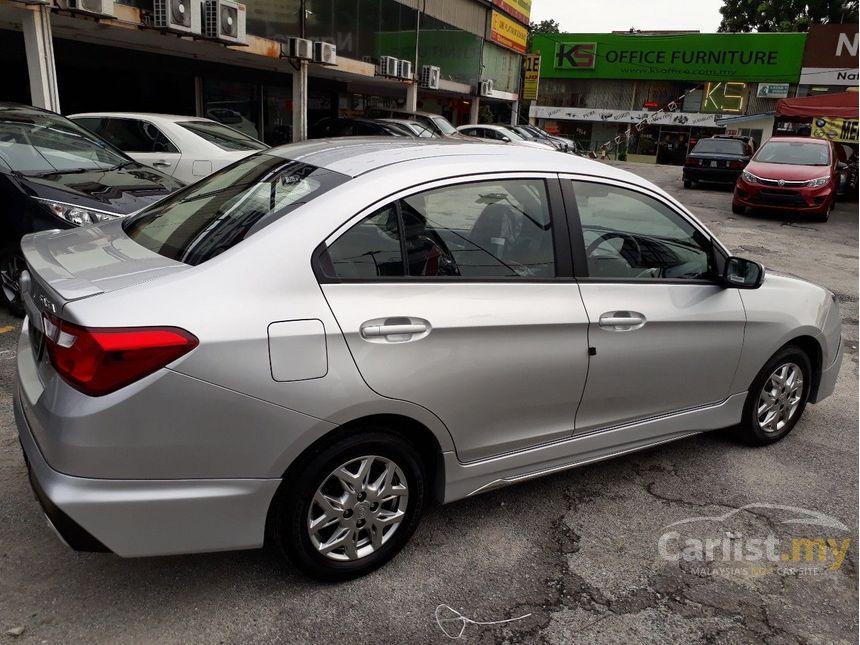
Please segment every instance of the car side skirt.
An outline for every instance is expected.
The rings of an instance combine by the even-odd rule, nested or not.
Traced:
[[[444,453],[446,480],[444,502],[446,503],[512,484],[580,466],[684,438],[706,431],[729,427],[740,422],[747,393],[743,392],[731,396],[719,403],[591,432],[529,449],[466,464],[459,462],[453,452]]]

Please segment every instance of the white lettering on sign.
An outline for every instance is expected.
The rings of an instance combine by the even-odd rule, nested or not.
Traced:
[[[847,54],[852,57],[856,57],[858,53],[858,44],[860,44],[858,40],[859,33],[853,34],[853,41],[847,33],[839,33],[835,56],[839,57],[843,55],[843,49],[847,50]]]

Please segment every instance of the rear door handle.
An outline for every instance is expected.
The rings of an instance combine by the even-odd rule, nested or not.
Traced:
[[[604,313],[600,316],[598,325],[603,329],[610,331],[630,331],[638,329],[644,326],[646,322],[645,316],[641,313],[629,311],[616,311]]]
[[[160,160],[153,162],[152,166],[159,167],[169,167],[172,165],[169,161],[163,160]]]
[[[420,334],[427,331],[427,326],[423,324],[399,324],[395,325],[374,325],[362,327],[361,331],[364,338],[375,337],[380,337],[392,335]]]
[[[428,335],[432,329],[428,321],[419,318],[407,317],[391,317],[370,320],[360,325],[360,335],[369,342],[397,343],[421,339]]]

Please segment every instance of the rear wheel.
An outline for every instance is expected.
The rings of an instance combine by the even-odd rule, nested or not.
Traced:
[[[781,350],[768,361],[759,373],[750,388],[745,406],[743,420],[738,430],[742,439],[752,445],[761,446],[776,442],[788,435],[801,417],[809,397],[811,382],[811,365],[807,354],[797,347],[789,346]]]
[[[269,524],[269,540],[304,574],[319,579],[333,581],[350,579],[370,572],[392,559],[408,540],[418,524],[424,505],[425,477],[421,459],[416,450],[398,435],[381,429],[348,436],[306,457],[293,475],[283,483],[274,501]]]
[[[746,207],[736,202],[733,202],[731,208],[733,214],[739,215],[743,215],[746,211]]]
[[[0,251],[0,295],[11,313],[15,316],[22,318],[25,314],[20,291],[20,274],[26,268],[26,264],[18,246],[9,246]]]
[[[687,179],[683,179],[683,186],[686,190],[687,189],[691,188],[693,184],[692,180]]]

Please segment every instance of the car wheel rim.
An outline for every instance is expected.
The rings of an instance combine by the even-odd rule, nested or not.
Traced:
[[[326,558],[337,561],[355,561],[369,556],[388,542],[398,529],[405,515],[408,502],[408,485],[402,470],[395,462],[381,456],[363,456],[345,463],[330,473],[316,491],[308,511],[307,522],[308,535],[315,549]]]
[[[0,265],[0,282],[7,302],[13,303],[19,301],[20,292],[19,281],[20,275],[24,267],[22,259],[16,255],[9,255],[3,259]]]
[[[804,381],[801,368],[796,363],[786,363],[776,368],[765,383],[759,396],[757,412],[757,420],[760,427],[765,433],[778,433],[794,418],[802,398]]]

